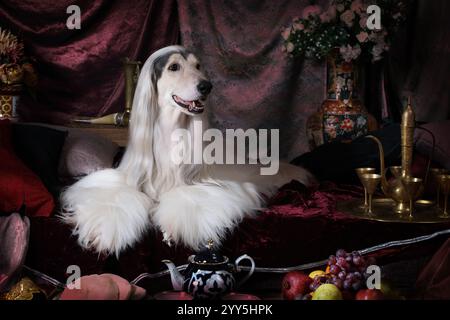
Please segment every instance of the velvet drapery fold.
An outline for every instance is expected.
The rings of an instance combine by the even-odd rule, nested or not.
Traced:
[[[35,100],[28,94],[23,94],[20,108],[21,116],[25,120],[64,123],[70,115],[95,116],[124,110],[125,105],[123,70],[122,60],[126,57],[144,62],[154,50],[178,42],[178,23],[175,0],[135,0],[131,1],[113,0],[98,0],[94,1],[84,0],[73,1],[65,0],[54,1],[44,0],[2,0],[0,6],[0,25],[6,28],[23,38],[27,54],[35,59],[39,78]],[[66,23],[71,14],[66,12],[69,5],[78,5],[81,10],[81,28],[72,30],[67,27]]]
[[[199,55],[206,70],[214,85],[209,105],[212,125],[218,129],[231,128],[260,128],[279,129],[281,157],[290,159],[310,149],[306,137],[306,119],[320,107],[325,97],[325,78],[326,74],[324,65],[307,60],[289,58],[286,52],[282,52],[283,42],[280,29],[289,25],[294,17],[300,17],[304,8],[311,3],[306,0],[284,0],[280,1],[262,0],[238,1],[178,0],[178,9],[180,24],[181,43]],[[328,0],[321,0],[316,2],[324,7],[328,4]]]
[[[314,4],[326,9],[330,1],[284,0],[280,1],[262,0],[233,0],[212,2],[207,0],[178,0],[178,8],[182,43],[199,55],[215,86],[211,99],[212,124],[221,129],[229,127],[250,128],[280,128],[280,149],[282,157],[290,159],[309,150],[306,135],[306,121],[321,105],[325,98],[326,76],[325,64],[299,59],[291,59],[282,49],[281,28],[289,25],[294,17],[299,17],[306,6]],[[433,121],[446,119],[450,116],[449,87],[448,77],[449,61],[450,20],[447,18],[450,6],[448,0],[408,0],[407,22],[393,36],[391,51],[384,60],[373,64],[367,63],[364,67],[364,87],[361,92],[364,104],[368,110],[380,123],[384,120],[398,122],[408,95],[412,97],[418,121]]]
[[[280,129],[280,157],[291,159],[309,150],[306,135],[306,121],[321,105],[325,97],[325,64],[299,59],[291,59],[282,50],[281,28],[289,25],[293,17],[300,16],[306,6],[313,3],[325,8],[329,0],[310,1],[306,0],[236,0],[220,1],[198,0],[136,0],[132,1],[106,0],[93,1],[1,0],[0,5],[0,24],[23,36],[27,52],[35,58],[40,79],[35,101],[28,94],[23,95],[20,108],[23,120],[63,123],[72,115],[95,116],[123,110],[124,104],[122,59],[126,57],[143,61],[155,50],[163,46],[180,42],[199,56],[214,85],[209,104],[212,126],[218,128],[259,128]],[[450,23],[447,14],[450,3],[446,0],[409,0],[408,24],[400,30],[394,40],[387,60],[366,68],[364,102],[368,110],[380,121],[385,118],[399,122],[405,96],[411,94],[418,121],[444,120],[450,116],[450,107],[448,87]],[[81,30],[70,30],[66,27],[67,7],[75,3],[81,7]]]

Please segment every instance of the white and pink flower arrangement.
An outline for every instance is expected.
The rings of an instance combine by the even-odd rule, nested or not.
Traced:
[[[330,6],[324,10],[319,5],[310,5],[303,10],[301,18],[294,18],[290,26],[282,29],[282,35],[284,42],[283,50],[288,52],[292,56],[300,56],[320,60],[324,58],[337,48],[343,60],[350,62],[361,57],[368,58],[374,62],[382,59],[384,53],[389,50],[391,33],[403,22],[406,5],[405,1],[391,0],[375,0],[370,3],[376,5],[381,9],[381,29],[370,29],[367,24],[369,17],[367,10],[368,5],[361,0],[332,0]]]

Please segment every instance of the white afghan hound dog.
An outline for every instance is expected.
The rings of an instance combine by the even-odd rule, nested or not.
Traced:
[[[207,129],[206,100],[212,86],[203,72],[196,56],[180,46],[170,46],[161,49],[152,54],[144,64],[135,91],[129,129],[129,141],[119,168],[99,170],[81,179],[67,189],[62,195],[62,219],[73,226],[73,233],[78,236],[80,246],[102,253],[119,255],[121,251],[136,243],[150,227],[154,226],[160,229],[167,244],[180,243],[197,250],[211,240],[218,245],[233,228],[246,216],[252,216],[264,205],[262,194],[270,196],[282,185],[294,179],[307,185],[314,179],[305,169],[281,163],[278,175],[264,176],[260,174],[258,165],[213,165],[176,163],[170,159],[174,149],[187,153],[192,152],[192,144],[172,140],[171,136],[175,129],[184,129],[193,134],[195,140],[203,137],[194,134],[194,120],[202,121],[203,129]]]

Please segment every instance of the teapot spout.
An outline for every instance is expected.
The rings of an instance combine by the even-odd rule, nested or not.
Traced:
[[[183,288],[184,278],[180,272],[178,270],[173,262],[169,260],[162,260],[162,264],[163,263],[167,266],[170,273],[171,281],[174,290],[177,291],[182,291]]]

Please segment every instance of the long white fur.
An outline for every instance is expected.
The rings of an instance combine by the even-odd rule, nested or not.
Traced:
[[[152,54],[143,66],[134,97],[130,126],[129,144],[118,169],[101,170],[85,177],[67,189],[62,196],[63,212],[62,219],[72,225],[80,246],[109,254],[118,254],[136,242],[151,225],[157,226],[164,234],[166,239],[197,249],[211,239],[218,245],[245,216],[251,216],[263,206],[262,193],[270,196],[278,187],[294,178],[308,185],[312,178],[305,169],[281,163],[279,175],[273,176],[260,176],[258,165],[238,168],[229,165],[208,167],[189,164],[177,165],[170,160],[171,150],[175,147],[170,137],[174,129],[181,128],[188,129],[193,136],[193,119],[201,119],[207,129],[206,114],[192,115],[176,105],[172,98],[173,94],[182,95],[185,100],[196,100],[198,95],[196,87],[198,82],[206,78],[204,74],[195,68],[198,60],[191,54],[186,62],[176,52],[186,52],[181,46],[171,46],[159,50]],[[152,82],[155,59],[171,53],[184,67],[178,75],[164,71],[157,83]]]

